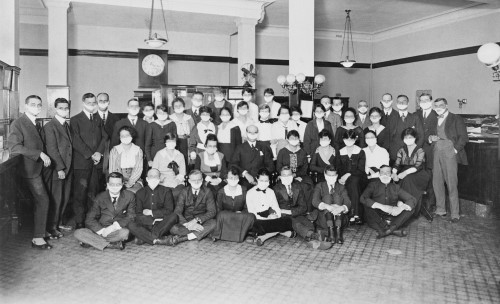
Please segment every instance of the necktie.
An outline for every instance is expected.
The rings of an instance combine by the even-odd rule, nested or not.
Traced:
[[[332,185],[330,185],[331,189],[330,187],[330,194],[333,195],[334,193],[334,186]]]
[[[134,118],[131,122],[132,126],[135,126],[136,122],[135,124],[135,120]]]
[[[197,108],[194,112],[194,115],[197,116],[198,116],[198,110]]]
[[[389,112],[387,110],[385,113],[386,116],[389,116]]]
[[[405,120],[406,115],[404,114],[401,115],[401,116],[403,123]]]
[[[113,197],[112,200],[113,206],[116,211],[117,205],[117,197]]]
[[[197,200],[198,194],[198,190],[195,190],[194,194],[193,195],[193,202],[196,202]]]
[[[40,120],[36,119],[35,122],[35,126],[39,134],[40,134],[42,130],[42,126]]]
[[[106,113],[103,114],[103,120],[102,118],[103,122],[103,125],[105,125],[106,121]]]
[[[423,119],[425,120],[427,118],[427,114],[425,111],[423,114]]]
[[[287,132],[287,128],[285,125],[285,138],[287,138],[288,130]]]
[[[260,191],[264,193],[265,194],[266,193],[266,189],[261,190],[263,189],[257,189],[257,191]]]
[[[93,122],[93,114],[90,114],[90,121]]]
[[[291,185],[288,185],[287,190],[287,192],[290,198],[291,196],[292,198],[293,194],[291,189]]]
[[[64,122],[64,126],[67,134],[71,141],[71,134],[68,123],[66,122]]]
[[[442,115],[438,115],[438,118],[442,119],[443,117],[444,119],[444,114],[440,114]]]

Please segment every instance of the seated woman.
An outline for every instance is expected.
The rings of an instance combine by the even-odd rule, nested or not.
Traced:
[[[368,179],[378,179],[379,175],[379,170],[382,165],[389,166],[389,154],[387,150],[377,145],[377,137],[375,132],[371,130],[367,130],[365,133],[365,140],[367,147],[363,148],[366,157],[365,168],[365,172],[367,175]]]
[[[352,108],[347,108],[342,116],[343,121],[343,125],[339,127],[336,132],[335,137],[334,147],[339,150],[345,147],[344,140],[344,135],[347,131],[352,130],[356,135],[356,145],[361,148],[365,147],[364,135],[363,131],[360,127],[355,125],[357,117],[356,110]]]
[[[195,123],[191,115],[184,113],[185,107],[185,103],[182,98],[176,97],[172,102],[173,113],[170,115],[170,119],[176,124],[177,133],[172,134],[176,134],[178,139],[177,148],[183,155],[185,160],[185,166],[187,166],[188,154],[188,141],[191,131],[195,125]]]
[[[200,170],[203,174],[205,182],[204,184],[213,192],[214,196],[216,196],[219,189],[223,187],[226,183],[222,181],[226,178],[227,171],[227,167],[225,158],[223,153],[217,151],[218,142],[217,140],[217,136],[213,134],[208,134],[206,139],[205,146],[205,151],[198,154],[195,161],[195,169]]]
[[[350,219],[351,224],[363,225],[363,210],[360,204],[360,196],[364,188],[366,182],[365,165],[366,160],[364,151],[354,143],[358,140],[357,132],[352,129],[344,131],[343,136],[344,147],[340,150],[336,161],[337,163],[336,167],[339,177],[339,183],[346,187],[351,203],[351,213],[352,217]]]
[[[234,122],[233,117],[232,110],[224,106],[220,111],[220,117],[221,123],[217,127],[218,150],[225,156],[224,159],[226,161],[226,165],[228,165],[232,158],[232,156],[237,147],[242,144],[242,140],[241,133],[239,126]]]
[[[298,129],[297,124],[290,119],[290,108],[284,105],[279,108],[278,114],[278,121],[272,124],[272,131],[271,144],[273,147],[273,154],[275,145],[276,156],[278,155],[281,149],[285,147],[288,143],[287,139],[287,135],[290,131]]]
[[[236,109],[236,113],[238,113],[238,117],[235,117],[234,122],[239,126],[241,134],[242,139],[242,143],[246,141],[247,141],[247,139],[246,128],[251,125],[256,125],[256,121],[254,121],[249,113],[249,105],[246,101],[242,101],[237,104]]]
[[[263,104],[259,106],[259,121],[256,125],[259,131],[259,135],[257,141],[268,147],[272,150],[271,144],[272,136],[272,124],[278,120],[275,118],[270,118],[271,109],[268,104]],[[274,154],[272,158],[275,158]]]
[[[380,123],[381,118],[383,113],[381,109],[377,107],[373,107],[369,110],[369,114],[370,120],[372,124],[366,128],[365,129],[364,131],[365,133],[370,130],[376,133],[378,147],[379,146],[387,150],[388,152],[388,146],[389,142],[386,143],[386,137],[388,134],[388,130],[382,125]]]
[[[331,142],[332,134],[328,130],[324,129],[319,132],[319,146],[316,150],[311,159],[310,165],[310,169],[317,177],[317,182],[321,182],[325,180],[324,172],[325,168],[329,165],[335,166],[336,153],[335,149],[331,146]]]
[[[167,133],[165,136],[165,147],[157,153],[153,161],[153,165],[152,167],[160,171],[160,184],[164,186],[172,189],[172,193],[174,197],[174,201],[176,201],[179,194],[184,186],[186,171],[186,167],[184,157],[180,151],[176,150],[177,136],[171,133]]]
[[[207,107],[211,108],[212,110],[213,123],[218,126],[221,122],[220,115],[223,108],[227,108],[230,109],[231,113],[233,112],[233,108],[231,103],[226,100],[225,90],[224,92],[221,88],[214,88],[213,91],[214,97],[214,101],[208,104]]]
[[[297,129],[299,133],[301,143],[305,142],[304,141],[304,137],[307,124],[307,123],[301,120],[302,112],[302,111],[299,106],[295,106],[290,109],[292,113],[291,115],[292,121],[296,123],[297,125]]]
[[[136,135],[135,131],[132,127],[126,126],[119,128],[120,144],[113,147],[110,153],[109,168],[109,172],[117,172],[123,174],[123,181],[126,189],[134,193],[143,187],[141,176],[143,169],[143,153],[139,146],[132,143],[133,139]]]
[[[195,160],[197,155],[205,150],[205,146],[206,138],[209,134],[216,134],[217,129],[212,121],[212,109],[206,106],[201,106],[199,109],[199,114],[201,121],[192,129],[189,140],[189,163],[194,165]]]
[[[394,181],[398,182],[402,189],[411,194],[417,201],[414,214],[417,218],[420,213],[421,200],[423,193],[426,189],[430,179],[430,175],[425,168],[425,154],[424,150],[415,144],[418,135],[414,128],[407,128],[402,132],[401,137],[403,140],[405,145],[399,149],[394,167],[392,176]]]
[[[265,241],[270,238],[280,234],[290,237],[294,236],[293,231],[292,221],[291,217],[281,217],[281,211],[275,194],[273,190],[269,188],[271,173],[265,168],[261,168],[257,174],[257,186],[247,191],[246,200],[247,208],[249,212],[255,215],[256,219],[252,228],[252,232],[258,236],[252,241],[258,246],[262,246]]]
[[[277,172],[281,172],[282,167],[286,166],[291,168],[295,180],[297,180],[304,192],[304,197],[306,201],[308,212],[312,211],[311,198],[313,187],[314,185],[312,179],[308,174],[308,162],[306,152],[300,148],[300,137],[297,130],[288,131],[287,137],[288,143],[278,154],[276,165]]]
[[[325,119],[325,108],[322,104],[318,104],[314,106],[314,111],[315,119],[308,122],[305,130],[303,146],[305,151],[309,157],[312,157],[320,143],[319,133],[324,130],[328,131],[332,135],[334,134],[331,123]],[[332,143],[330,145],[334,146]]]
[[[220,189],[219,190],[216,197],[217,213],[217,225],[213,235],[214,240],[221,240],[237,242],[242,242],[246,237],[248,230],[252,228],[255,220],[254,214],[248,213],[246,205],[246,199],[247,191],[245,187],[238,184],[240,173],[236,167],[232,166],[229,169],[227,176],[227,185]]]
[[[164,138],[166,133],[177,134],[177,129],[176,125],[173,121],[168,119],[168,109],[166,105],[161,104],[156,107],[156,111],[157,119],[150,124],[146,134],[145,143],[145,152],[149,167],[152,167],[153,160],[157,152],[165,147],[165,143]]]

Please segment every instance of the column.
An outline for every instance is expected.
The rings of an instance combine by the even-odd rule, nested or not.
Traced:
[[[289,0],[289,73],[294,74],[302,73],[307,76],[314,76],[314,0]]]
[[[242,85],[246,82],[242,77],[243,75],[241,71],[241,68],[244,64],[249,63],[255,67],[255,54],[256,50],[255,33],[255,27],[258,21],[257,19],[239,18],[236,22],[238,29],[238,85]],[[253,88],[255,88],[255,83],[252,83]]]
[[[18,0],[1,0],[0,3],[0,60],[11,66],[19,66],[19,5]]]
[[[44,3],[48,10],[48,75],[47,96],[48,108],[46,113],[41,113],[48,117],[53,117],[55,113],[54,108],[54,103],[55,99],[61,97],[69,99],[68,72],[68,30],[67,13],[70,2],[69,0],[44,0]]]

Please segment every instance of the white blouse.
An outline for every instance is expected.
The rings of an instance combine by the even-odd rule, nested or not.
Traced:
[[[366,173],[369,175],[369,168],[372,167],[379,168],[383,165],[389,165],[389,154],[386,149],[383,148],[377,145],[376,145],[373,151],[373,153],[369,147],[367,147],[363,148],[363,152],[364,150],[366,156],[365,169]],[[374,178],[379,176],[377,175],[374,176],[368,176],[368,178]]]
[[[261,217],[258,213],[268,210],[270,206],[276,213],[281,218],[281,211],[273,189],[267,188],[265,193],[261,191],[257,191],[257,187],[254,187],[247,192],[246,200],[247,208],[249,213],[253,213],[257,219],[264,220],[268,220],[268,218]]]

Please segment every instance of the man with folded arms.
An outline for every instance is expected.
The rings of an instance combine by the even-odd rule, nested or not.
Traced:
[[[134,193],[123,190],[123,176],[121,173],[113,172],[108,175],[107,182],[107,190],[97,195],[91,209],[87,215],[85,224],[87,228],[77,229],[74,234],[75,238],[80,241],[80,245],[87,248],[91,246],[101,250],[106,248],[124,250],[123,241],[127,240],[129,235],[129,230],[126,228],[135,216],[135,210],[136,206]]]
[[[178,236],[164,237],[178,221],[178,216],[174,212],[174,200],[171,189],[158,184],[160,181],[160,172],[156,169],[150,169],[147,174],[147,178],[148,186],[140,189],[136,194],[136,214],[135,221],[129,224],[129,228],[131,232],[136,238],[136,244],[141,245],[145,243],[152,245],[163,245],[174,246],[178,241]]]
[[[372,181],[368,186],[360,197],[361,203],[365,205],[365,214],[368,226],[376,230],[378,234],[377,238],[382,238],[392,234],[400,237],[404,237],[409,234],[403,227],[405,223],[409,220],[414,212],[414,208],[416,204],[416,199],[397,185],[391,182],[391,167],[383,165],[380,169],[380,176],[378,181]]]

